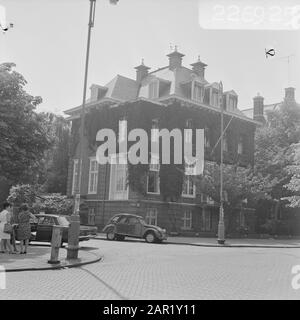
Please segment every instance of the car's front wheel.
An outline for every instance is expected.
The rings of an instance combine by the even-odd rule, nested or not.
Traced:
[[[151,231],[149,232],[145,235],[145,239],[147,243],[153,243],[157,241],[155,240],[157,240],[155,235],[154,232]]]
[[[108,229],[108,230],[106,234],[107,239],[113,241],[111,240],[115,240],[116,236],[113,228],[112,228]]]

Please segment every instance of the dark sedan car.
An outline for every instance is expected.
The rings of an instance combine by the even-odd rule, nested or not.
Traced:
[[[66,216],[47,214],[36,214],[37,222],[31,223],[31,227],[32,235],[31,241],[51,242],[52,235],[53,225],[61,226],[63,228],[62,239],[62,244],[68,242],[68,230],[70,222]],[[97,227],[80,225],[80,232],[79,241],[89,240],[89,239],[97,234]]]
[[[144,221],[143,217],[137,215],[122,213],[124,214],[118,214],[112,217],[102,231],[106,233],[108,240],[124,240],[125,237],[143,238],[149,243],[157,242],[161,242],[167,238],[166,230],[154,225],[149,225]]]

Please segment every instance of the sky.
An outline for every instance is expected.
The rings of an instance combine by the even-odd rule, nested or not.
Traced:
[[[198,55],[208,65],[206,69],[206,78],[209,82],[222,81],[225,91],[233,89],[239,96],[238,108],[243,109],[251,107],[253,103],[252,99],[258,92],[265,97],[266,104],[282,101],[285,87],[292,86],[296,88],[296,98],[300,103],[300,30],[281,31],[275,30],[229,30],[219,29],[215,30],[203,28],[204,20],[210,18],[203,6],[209,0],[119,0],[118,5],[111,5],[108,0],[97,0],[95,22],[92,32],[88,84],[88,88],[93,83],[104,85],[118,74],[135,79],[135,66],[140,65],[142,57],[152,71],[168,64],[167,54],[171,52],[170,45],[177,45],[180,52],[184,54],[183,65],[188,67],[197,60]],[[49,111],[62,114],[64,110],[80,105],[82,101],[89,4],[89,0],[0,0],[0,4],[6,8],[6,21],[15,25],[4,34],[0,32],[0,62],[15,62],[17,71],[25,77],[28,83],[26,89],[30,94],[42,97],[43,103],[38,107],[37,111]],[[275,3],[283,6],[300,4],[300,0],[273,0],[271,1],[246,0],[238,2],[256,7],[263,2],[266,10]],[[265,58],[265,48],[275,47],[276,56]],[[227,5],[237,2],[236,0],[213,0],[209,3]],[[290,81],[288,82],[287,58],[281,58],[292,54],[290,61]],[[300,28],[300,8],[298,23]]]

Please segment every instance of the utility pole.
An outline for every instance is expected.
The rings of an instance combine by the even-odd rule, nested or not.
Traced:
[[[225,229],[224,218],[223,197],[223,154],[224,144],[223,146],[224,141],[223,137],[224,133],[224,121],[223,123],[224,117],[224,113],[222,101],[223,85],[221,81],[219,84],[219,105],[221,110],[220,115],[221,113],[221,127],[220,154],[220,203],[219,214],[218,233],[218,237],[217,241],[219,245],[220,244],[224,245],[225,243]]]
[[[70,222],[68,236],[67,259],[77,259],[78,257],[79,244],[80,224],[80,205],[82,178],[82,171],[84,152],[83,144],[84,134],[85,115],[86,95],[88,73],[89,59],[90,44],[91,36],[91,30],[94,26],[95,16],[96,0],[90,0],[90,7],[88,29],[88,34],[86,55],[85,68],[84,81],[83,96],[81,112],[80,130],[79,141],[79,151],[78,174],[78,184],[75,188],[74,211],[70,218]],[[117,4],[119,0],[110,0],[110,4],[115,5]]]
[[[67,259],[77,259],[78,257],[79,244],[80,224],[80,218],[79,214],[80,210],[80,199],[82,179],[83,151],[84,128],[85,118],[86,93],[87,85],[88,70],[89,58],[90,45],[91,35],[91,30],[94,25],[95,13],[96,0],[90,0],[90,7],[88,29],[88,34],[86,55],[85,68],[84,81],[83,96],[81,112],[80,132],[79,139],[79,150],[78,173],[78,183],[75,187],[76,192],[74,203],[74,209],[73,213],[70,218],[70,222],[68,236]]]

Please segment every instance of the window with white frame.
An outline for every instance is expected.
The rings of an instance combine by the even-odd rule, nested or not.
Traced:
[[[158,98],[159,94],[158,93],[159,85],[158,81],[152,81],[149,85],[149,98],[152,99]]]
[[[238,145],[238,149],[237,151],[239,155],[245,154],[245,149],[246,151],[245,147],[246,141],[246,137],[245,135],[241,135],[239,138]]]
[[[91,158],[90,159],[89,172],[89,176],[88,193],[91,194],[95,194],[97,193],[98,177],[98,163],[95,157]]]
[[[127,132],[127,120],[124,118],[119,120],[119,138],[118,136],[119,142],[121,142],[125,141]]]
[[[186,119],[186,129],[190,129],[191,130],[186,130],[184,131],[185,141],[187,143],[192,143],[192,138],[193,134],[192,129],[193,128],[192,119],[188,119],[187,121]]]
[[[192,211],[190,210],[185,210],[183,213],[183,229],[188,230],[190,230],[192,227]]]
[[[236,101],[235,97],[231,96],[229,96],[229,104],[228,109],[229,111],[233,111],[236,107]]]
[[[223,138],[223,148],[224,152],[228,152],[228,138],[229,137],[225,136]]]
[[[151,154],[151,160],[149,166],[148,178],[147,185],[147,192],[150,193],[154,193],[159,194],[160,190],[159,189],[159,172],[160,168],[159,161],[159,157],[160,156]]]
[[[206,148],[210,148],[211,144],[210,146],[209,132],[209,128],[206,127],[204,130],[204,145]]]
[[[202,102],[203,102],[203,94],[204,88],[199,83],[195,82],[194,83],[193,97],[192,97],[195,101]]]
[[[75,194],[79,186],[79,159],[74,159],[73,162],[73,171],[72,188],[72,194]]]
[[[151,135],[151,141],[154,142],[158,142],[159,136],[159,130],[158,119],[153,119],[152,121],[152,125],[151,130],[152,128]]]
[[[157,208],[147,208],[145,220],[146,223],[150,225],[155,225],[156,227],[157,223]]]
[[[211,101],[211,105],[216,107],[219,106],[219,98],[218,91],[214,90],[212,90]]]
[[[111,169],[110,174],[110,180],[109,199],[112,200],[127,200],[128,198],[127,174],[127,165],[122,163],[120,163],[116,158],[116,161],[112,161],[110,169]]]
[[[182,196],[187,197],[195,197],[196,189],[195,185],[193,172],[195,169],[195,164],[187,164],[186,162],[185,167],[185,174],[183,182]]]

